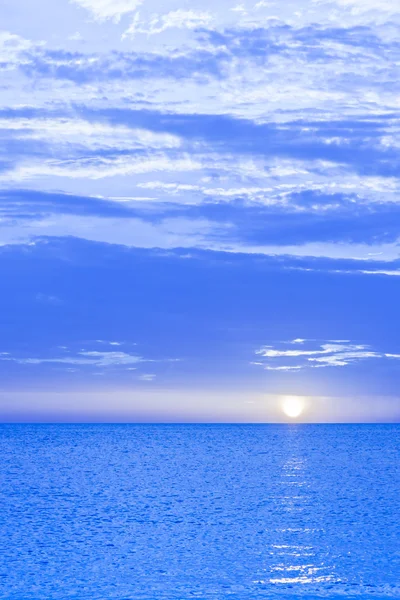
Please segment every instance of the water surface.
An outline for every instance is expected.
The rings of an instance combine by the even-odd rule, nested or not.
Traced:
[[[150,600],[222,599],[327,598],[400,598],[400,425],[4,425],[0,427],[0,597],[15,600],[89,599]]]

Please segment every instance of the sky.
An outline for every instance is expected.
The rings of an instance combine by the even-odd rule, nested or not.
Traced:
[[[400,300],[400,209],[399,196],[400,4],[387,0],[247,0],[242,2],[178,0],[3,0],[0,9],[0,364],[0,421],[285,421],[280,405],[288,395],[304,399],[304,421],[400,421],[400,345],[398,319]]]

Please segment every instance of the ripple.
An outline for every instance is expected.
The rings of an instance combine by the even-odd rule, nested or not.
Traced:
[[[215,600],[231,597],[237,600],[342,597],[399,598],[400,548],[400,496],[399,492],[400,426],[171,426],[105,426],[9,426],[0,426],[0,475],[2,482],[0,501],[0,597],[9,600],[105,600],[185,600],[192,597]]]

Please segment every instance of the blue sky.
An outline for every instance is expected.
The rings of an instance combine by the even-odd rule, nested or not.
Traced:
[[[398,309],[400,304],[399,109],[400,8],[395,2],[370,0],[255,0],[242,2],[119,0],[4,0],[1,7],[0,56],[0,275],[3,283],[0,301],[0,419],[23,419],[276,420],[274,399],[293,394],[310,398],[309,419],[394,420],[400,419]]]

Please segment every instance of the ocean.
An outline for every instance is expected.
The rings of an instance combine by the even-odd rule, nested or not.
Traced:
[[[144,600],[229,599],[246,600],[284,598],[400,598],[400,425],[90,425],[0,425],[0,598],[13,600],[92,599]]]

